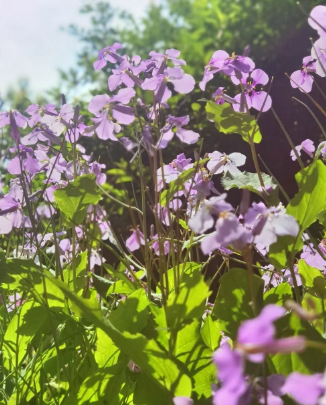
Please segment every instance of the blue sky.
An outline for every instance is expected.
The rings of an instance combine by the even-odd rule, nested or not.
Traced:
[[[87,26],[87,18],[77,12],[84,3],[90,3],[95,0],[0,0],[0,95],[4,95],[10,87],[14,87],[19,78],[28,78],[33,95],[39,94],[57,84],[58,80],[57,68],[67,69],[74,66],[76,54],[79,48],[78,42],[61,29],[71,23]],[[140,18],[144,13],[151,0],[110,0],[111,6],[130,11],[136,18]]]

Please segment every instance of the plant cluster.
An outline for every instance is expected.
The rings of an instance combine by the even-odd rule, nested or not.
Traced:
[[[223,134],[238,134],[249,144],[256,174],[240,170],[247,160],[243,154],[215,151],[201,156],[201,135],[191,129],[191,116],[175,116],[168,102],[174,94],[189,94],[196,86],[194,78],[182,70],[186,63],[175,48],[162,53],[151,51],[148,59],[123,54],[121,44],[115,43],[100,50],[93,69],[100,70],[110,63],[113,71],[108,80],[109,94],[94,95],[87,106],[93,122],[87,122],[78,105],[73,107],[62,96],[62,106],[32,104],[26,109],[27,117],[14,109],[0,114],[0,127],[9,126],[13,144],[7,164],[9,182],[1,182],[0,215],[1,250],[0,255],[1,316],[0,397],[3,404],[164,404],[187,405],[212,403],[216,405],[283,404],[322,405],[326,403],[325,369],[326,365],[326,280],[326,186],[326,141],[316,146],[309,138],[295,147],[278,117],[269,94],[272,81],[264,71],[256,67],[247,50],[243,56],[217,50],[206,66],[199,86],[202,92],[215,75],[229,76],[238,93],[231,98],[221,86],[207,99],[197,100],[205,104],[207,119]],[[259,127],[260,116],[268,111],[272,112],[292,147],[289,164],[299,164],[297,194],[291,199],[276,178],[261,171],[255,145],[263,139]],[[139,177],[138,198],[121,201],[106,191],[106,164],[94,160],[91,152],[82,147],[84,136],[117,143],[128,152]],[[311,55],[303,59],[302,68],[289,77],[292,87],[299,89],[326,118],[326,112],[309,94],[317,76],[326,77],[326,6],[316,6],[307,20],[321,37],[312,45]],[[102,201],[103,197],[123,206],[130,217],[131,230],[127,236],[117,234],[111,224]],[[164,162],[163,151],[172,141],[196,146],[192,159],[183,153]],[[243,190],[237,207],[229,203],[227,190]],[[306,105],[325,136],[325,130],[311,108]],[[214,279],[219,282],[216,299],[212,293]],[[22,138],[20,131],[28,126],[33,130]],[[113,256],[119,261],[114,267],[108,258]],[[123,131],[129,126],[128,137]],[[213,277],[207,270],[214,268]]]

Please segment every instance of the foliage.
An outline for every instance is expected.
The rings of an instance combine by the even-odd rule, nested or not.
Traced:
[[[249,57],[221,51],[206,65],[201,88],[215,76],[229,76],[240,92],[233,98],[219,89],[204,108],[217,130],[238,141],[248,142],[256,173],[240,171],[247,157],[237,152],[228,154],[212,150],[208,154],[202,153],[200,136],[188,115],[181,115],[176,103],[188,94],[197,95],[194,78],[183,70],[184,62],[175,48],[152,53],[148,59],[122,57],[120,44],[116,43],[101,50],[94,65],[95,70],[105,69],[113,95],[97,94],[89,101],[87,114],[81,114],[86,107],[68,105],[63,95],[61,107],[29,105],[26,116],[15,110],[0,113],[0,126],[8,128],[12,145],[0,201],[0,320],[0,400],[2,404],[63,404],[163,405],[223,404],[293,403],[319,405],[325,402],[326,388],[322,373],[325,369],[326,240],[324,219],[326,200],[325,141],[316,147],[309,139],[294,147],[291,156],[302,167],[296,176],[299,191],[291,200],[275,177],[261,172],[255,148],[263,136],[257,124],[269,96],[260,86],[270,80],[265,72],[255,70]],[[213,39],[200,43],[203,21],[214,29],[217,19],[222,26],[234,29],[232,37],[222,31],[220,39],[230,44],[247,40],[251,27],[244,27],[241,14],[251,12],[257,29],[261,29],[260,44],[272,37],[270,14],[262,23],[260,14],[271,9],[271,1],[253,7],[252,2],[188,1],[168,2],[168,13],[147,19],[134,41],[148,40],[149,28],[155,27],[151,41],[169,27],[164,41],[173,41],[177,32],[182,46],[190,39],[205,51]],[[86,41],[85,70],[90,62],[89,53],[102,43],[102,30],[108,37],[118,35],[109,25],[114,13],[103,2],[96,6],[85,6],[84,12],[95,13],[94,30],[83,32],[72,29]],[[95,135],[110,147],[120,148],[129,157],[112,168],[94,159],[92,145]],[[304,84],[314,82],[310,75],[324,76],[318,64],[323,54],[322,50],[299,73]],[[172,141],[193,148],[193,155],[162,153]],[[244,190],[235,207],[228,201],[230,193]],[[312,10],[315,19],[324,21],[326,7]],[[197,114],[202,100],[192,104],[193,115]],[[280,202],[278,191],[289,201],[286,207]],[[121,221],[116,228],[110,221],[116,215]],[[193,32],[187,32],[191,21],[198,28]],[[85,82],[96,74],[85,71]],[[24,137],[21,131],[27,131],[27,124],[34,129]],[[277,1],[281,11],[289,3]],[[184,10],[184,19],[179,21],[180,7]],[[161,7],[151,6],[149,16]],[[242,99],[247,99],[246,112],[242,107]],[[319,33],[320,25],[309,22]],[[236,27],[243,30],[243,37],[237,34]],[[187,72],[198,70],[195,63]]]

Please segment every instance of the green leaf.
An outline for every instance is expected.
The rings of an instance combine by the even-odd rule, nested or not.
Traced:
[[[203,276],[198,272],[193,272],[193,273],[183,277],[179,292],[178,294],[174,291],[169,295],[166,308],[167,325],[172,329],[180,330],[185,322],[193,320],[195,318],[199,318],[203,315],[205,307],[205,301],[210,294],[208,285],[204,281]]]
[[[128,296],[125,300],[121,300],[116,310],[112,311],[108,319],[119,331],[123,332],[127,331],[131,333],[136,333],[141,331],[145,327],[148,322],[149,313],[148,308],[148,301],[145,290],[139,289]]]
[[[127,357],[121,354],[121,350],[117,347],[109,336],[101,329],[97,327],[96,332],[97,336],[95,356],[95,360],[100,368],[106,367],[107,368],[111,368],[120,362],[124,363],[126,367],[128,361]]]
[[[77,179],[70,183],[66,187],[54,191],[54,196],[60,210],[64,215],[67,226],[71,226],[80,225],[83,221],[85,219],[88,207],[92,204],[97,204],[102,196],[96,183],[95,176],[87,174],[78,177]]]
[[[132,284],[132,286],[128,283],[127,283],[123,280],[119,280],[110,286],[107,292],[107,295],[112,294],[123,294],[128,295],[135,291],[135,288]]]
[[[167,272],[167,278],[168,282],[169,292],[171,293],[173,292],[175,288],[174,281],[174,275],[175,271],[179,275],[181,282],[183,279],[183,277],[192,276],[193,272],[198,272],[200,273],[202,266],[200,263],[192,262],[186,262],[188,263],[184,263],[180,264],[174,268],[170,268]],[[162,278],[164,288],[166,288],[166,276]],[[161,284],[159,284],[159,290],[161,290]]]
[[[190,396],[192,387],[190,378],[185,372],[180,369],[180,365],[174,359],[170,357],[168,352],[163,349],[156,341],[147,339],[146,337],[140,334],[131,334],[127,332],[122,333],[111,323],[109,319],[104,320],[99,307],[98,302],[80,297],[69,289],[62,281],[53,277],[47,276],[50,280],[60,288],[81,312],[83,316],[93,323],[97,327],[101,328],[112,340],[121,351],[129,356],[152,381],[160,387],[176,396]]]
[[[279,269],[281,269],[287,266],[287,252],[293,263],[295,254],[300,251],[303,245],[302,238],[303,232],[312,224],[317,220],[317,216],[325,209],[326,203],[326,166],[319,159],[303,170],[296,174],[296,179],[299,191],[287,206],[287,214],[292,215],[297,221],[301,230],[296,238],[286,236],[278,238],[277,242],[270,246],[270,252],[269,256],[273,265]]]
[[[100,370],[89,376],[84,380],[80,387],[77,397],[78,403],[76,404],[81,405],[96,404],[103,405],[107,404],[107,398],[110,397],[110,405],[120,405],[122,398],[122,389],[125,382],[125,377],[124,373],[111,374],[106,370]]]
[[[213,312],[213,316],[219,321],[220,329],[234,341],[236,337],[238,328],[243,321],[254,317],[249,276],[249,272],[242,269],[233,268],[221,277],[220,284]],[[255,300],[258,307],[262,306],[264,284],[262,279],[256,275],[253,275],[253,287]]]
[[[24,358],[28,350],[28,345],[47,319],[47,314],[46,310],[34,301],[26,301],[19,309],[10,322],[6,331],[3,344],[3,352],[4,356],[12,366],[16,367],[16,364],[20,364]]]
[[[228,172],[222,177],[221,182],[225,190],[229,190],[233,188],[244,189],[248,189],[248,190],[257,194],[261,196],[262,192],[258,174],[254,173],[250,173],[245,171],[241,173],[232,173]],[[264,173],[261,173],[265,186],[271,186],[274,190],[278,187],[274,182],[272,177]]]
[[[162,389],[155,384],[144,374],[140,372],[140,376],[137,380],[134,395],[134,405],[173,405],[173,397],[166,391]]]
[[[200,333],[200,320],[196,320],[190,324],[187,325],[178,333],[175,351],[176,358],[186,366],[193,381],[193,391],[197,394],[198,399],[207,398],[211,398],[211,386],[216,380],[216,369],[212,361],[213,351],[204,345]]]
[[[264,294],[264,305],[273,304],[279,305],[283,306],[287,300],[291,299],[292,297],[292,290],[291,286],[287,283],[283,283],[273,288],[272,288]]]
[[[207,347],[209,347],[212,351],[216,350],[218,346],[221,339],[221,335],[219,326],[218,325],[218,321],[214,321],[211,316],[212,315],[208,315],[205,319],[204,323],[200,331],[201,335],[202,338]]]
[[[321,271],[310,266],[303,260],[299,260],[298,265],[298,271],[302,280],[302,283],[313,292],[320,298],[325,299],[326,297],[326,281]]]
[[[284,354],[280,353],[270,357],[275,369],[272,373],[277,373],[287,375],[294,371],[306,374],[310,374],[323,371],[325,367],[325,358],[318,349],[308,347],[301,353],[296,353]],[[281,338],[293,336],[303,336],[312,341],[323,343],[325,343],[325,341],[315,328],[313,328],[307,321],[303,321],[293,313],[282,318],[276,322],[277,332],[277,338]]]
[[[255,143],[260,143],[262,138],[258,125],[254,117],[247,114],[234,111],[232,107],[228,103],[222,104],[217,104],[210,100],[206,105],[207,118],[215,122],[215,125],[218,131],[227,134],[231,134],[235,133],[240,134],[245,141],[249,143],[249,136],[252,137]],[[253,133],[254,129],[255,131],[254,135]]]
[[[0,258],[0,283],[2,288],[13,290],[24,291],[33,294],[34,299],[43,305],[45,305],[56,311],[60,310],[64,307],[65,301],[64,295],[59,288],[58,288],[46,279],[43,281],[42,273],[51,274],[48,270],[44,269],[39,266],[31,259],[23,259],[17,258],[4,260],[6,259],[2,255]]]
[[[325,316],[326,300],[315,296],[315,293],[309,289],[303,298],[302,303],[302,307],[310,314],[314,316],[317,314],[322,316],[312,321],[311,320],[311,325],[323,336],[325,332]]]

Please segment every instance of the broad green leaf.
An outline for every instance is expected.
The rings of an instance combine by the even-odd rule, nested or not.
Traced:
[[[218,321],[214,321],[211,316],[212,315],[208,315],[205,319],[204,323],[200,331],[201,335],[202,338],[207,347],[208,347],[212,350],[216,350],[218,346],[221,339],[221,335],[219,326],[218,325]]]
[[[281,284],[277,286],[272,288],[264,294],[264,305],[273,304],[283,306],[286,301],[292,298],[292,290],[291,286],[287,283],[281,283]]]
[[[108,403],[107,398],[111,398],[110,399],[109,403],[113,405],[118,405],[121,403],[122,397],[120,394],[125,383],[125,377],[124,373],[111,374],[106,370],[100,370],[89,376],[84,380],[80,387],[77,397],[78,402],[77,403],[78,405],[99,404],[99,405],[103,404],[104,405]]]
[[[167,275],[163,277],[163,284],[166,289],[166,283],[168,282],[169,291],[170,293],[174,291],[175,287],[174,282],[174,273],[176,273],[176,278],[179,273],[180,282],[182,282],[183,278],[188,276],[192,276],[193,272],[200,272],[202,267],[203,266],[199,263],[193,262],[186,262],[188,263],[184,263],[180,264],[174,268],[169,269],[166,274]],[[160,290],[161,285],[159,283],[159,292]],[[168,281],[166,281],[166,276],[167,276]]]
[[[271,359],[275,369],[273,372],[286,375],[290,374],[292,372],[300,372],[306,374],[310,374],[318,372],[323,372],[325,367],[325,357],[319,349],[307,347],[302,353],[278,354],[271,356]],[[277,338],[282,338],[292,336],[305,336],[309,340],[319,342],[324,344],[325,341],[315,328],[314,328],[306,321],[301,320],[299,317],[292,313],[282,318],[276,322],[277,330]]]
[[[145,290],[139,289],[128,296],[125,300],[121,300],[116,310],[112,311],[108,318],[111,323],[120,331],[123,332],[127,331],[131,333],[136,333],[141,331],[145,327],[148,322],[149,311],[148,308],[148,301]]]
[[[92,204],[97,204],[102,196],[96,183],[95,176],[87,174],[78,177],[77,179],[70,183],[65,187],[54,192],[54,196],[60,210],[64,215],[67,226],[71,226],[80,225],[83,221],[85,219],[88,207]]]
[[[211,386],[216,380],[216,369],[212,361],[213,351],[204,345],[200,332],[200,320],[196,320],[178,332],[177,341],[175,352],[176,358],[186,366],[193,381],[193,390],[197,395],[199,400],[203,398],[211,398]]]
[[[253,298],[251,294],[249,275],[248,271],[241,269],[234,268],[222,276],[220,281],[220,285],[214,307],[213,311],[213,315],[218,321],[222,331],[234,341],[236,337],[238,328],[243,321],[254,317],[252,302]],[[263,298],[263,290],[264,284],[262,279],[256,275],[253,275],[253,288],[254,298],[258,307],[261,307]]]
[[[302,259],[298,263],[298,271],[302,280],[302,283],[319,297],[325,299],[326,297],[326,281],[321,271],[310,266]]]
[[[136,290],[137,289],[137,285],[133,283],[125,273],[125,266],[122,266],[122,270],[116,270],[111,266],[106,263],[103,263],[103,267],[107,270],[107,272],[115,278],[121,279],[122,283],[119,283],[117,286],[113,287],[112,285],[112,289],[108,291],[108,295],[110,293],[119,293],[121,292],[117,292],[117,287],[122,288],[126,291],[128,291],[124,293],[130,293]]]
[[[304,296],[302,302],[302,307],[310,314],[314,316],[316,315],[322,315],[310,323],[321,335],[324,335],[326,328],[326,300],[315,296],[314,292],[309,289]]]
[[[244,140],[248,142],[249,137],[253,137],[254,143],[260,143],[262,138],[259,128],[254,117],[244,113],[235,112],[229,103],[221,104],[217,104],[212,101],[208,101],[206,105],[206,111],[208,119],[215,122],[217,130],[226,134],[231,134],[236,133],[241,135]]]
[[[109,319],[103,319],[98,303],[92,300],[82,298],[73,292],[60,280],[47,276],[54,284],[56,284],[79,309],[83,316],[93,323],[97,327],[101,328],[113,341],[122,352],[128,355],[153,382],[167,391],[173,393],[174,396],[190,396],[192,387],[191,380],[187,373],[182,372],[178,363],[156,342],[147,338],[139,333],[135,334],[131,334],[127,332],[122,333],[111,323]]]
[[[137,380],[134,395],[134,405],[173,405],[173,397],[166,391],[162,389],[155,384],[144,374],[141,372]]]
[[[135,287],[133,285],[131,281],[130,282],[130,283],[127,283],[123,280],[119,280],[110,285],[110,286],[107,292],[107,295],[112,294],[123,294],[128,295],[134,292],[135,291]]]
[[[9,362],[14,367],[24,359],[28,349],[28,345],[47,319],[47,311],[36,302],[32,301],[26,301],[19,309],[10,322],[6,331],[3,344],[3,352],[4,356]]]
[[[5,289],[24,291],[31,293],[36,301],[51,308],[51,310],[59,310],[64,307],[65,299],[64,295],[59,288],[58,288],[46,279],[43,281],[42,273],[51,274],[48,270],[44,269],[39,266],[31,259],[23,259],[17,258],[4,260],[6,259],[1,255],[0,260],[1,271],[0,272],[0,285]]]
[[[185,322],[189,322],[195,318],[199,318],[203,315],[205,307],[205,301],[210,294],[208,285],[205,282],[202,275],[197,271],[183,278],[178,295],[175,290],[169,295],[166,308],[166,313],[167,323],[170,328],[179,330]]]
[[[64,268],[63,273],[64,281],[68,284],[69,284],[71,289],[73,290],[74,289],[73,282],[73,268],[75,269],[76,275],[76,290],[78,291],[84,287],[86,271],[87,267],[88,259],[88,253],[89,252],[85,251],[81,253],[77,256],[77,257],[73,259],[69,266],[65,269]]]
[[[117,347],[109,336],[101,329],[97,327],[96,332],[97,336],[95,356],[95,360],[100,368],[107,367],[111,367],[115,365],[120,361],[124,361],[128,362],[128,358],[127,358],[121,354],[121,350]]]
[[[317,220],[317,216],[325,209],[326,203],[326,168],[322,161],[318,160],[313,162],[310,166],[300,171],[296,176],[299,191],[286,207],[287,214],[292,215],[297,221],[300,227],[300,231],[296,239],[287,236],[279,237],[276,243],[270,245],[270,252],[269,256],[274,266],[281,269],[287,266],[287,254],[293,263],[295,254],[299,252],[303,246],[302,237],[303,232],[312,224]]]
[[[225,190],[229,190],[233,188],[244,189],[248,189],[248,190],[257,194],[260,196],[262,195],[262,192],[258,174],[254,173],[250,173],[245,171],[241,173],[232,173],[228,172],[222,177],[221,182]],[[261,173],[263,180],[265,186],[271,186],[274,193],[277,193],[277,186],[274,182],[272,177],[264,173]]]

